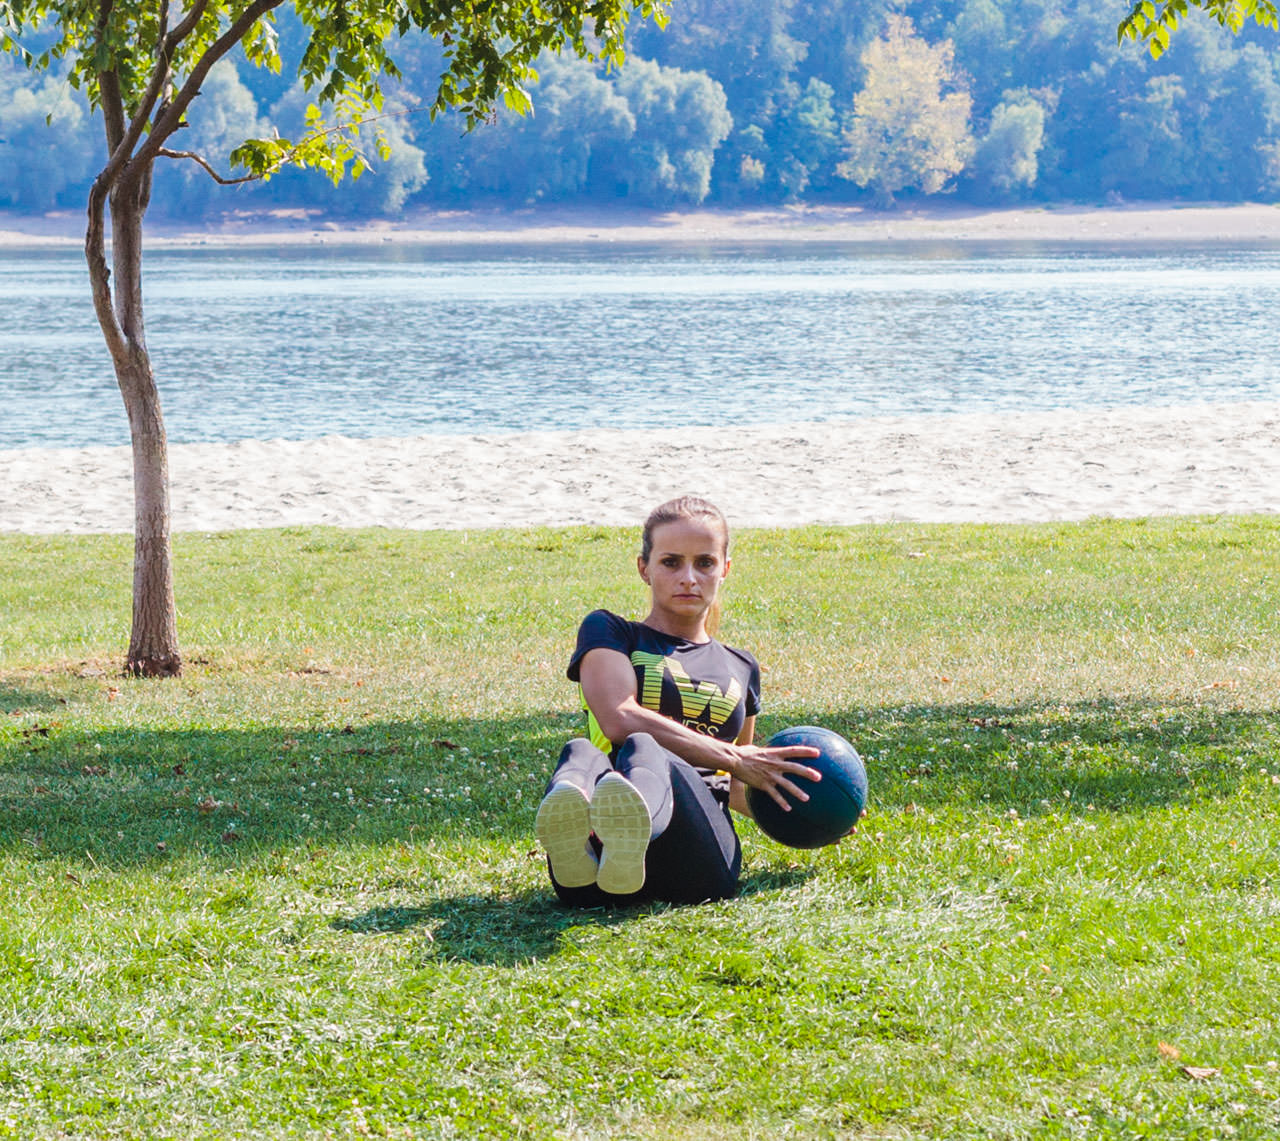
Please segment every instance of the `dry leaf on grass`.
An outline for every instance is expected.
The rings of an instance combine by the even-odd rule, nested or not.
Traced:
[[[1220,1069],[1215,1067],[1209,1067],[1191,1066],[1189,1065],[1180,1067],[1180,1071],[1188,1078],[1195,1081],[1205,1081],[1217,1076],[1221,1073]]]
[[[1158,1044],[1158,1052],[1164,1058],[1171,1060],[1178,1060],[1181,1056],[1181,1052],[1179,1048],[1174,1045],[1161,1041]]]

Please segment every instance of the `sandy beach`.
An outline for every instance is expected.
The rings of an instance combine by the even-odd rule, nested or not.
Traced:
[[[171,446],[173,520],[176,531],[207,531],[299,525],[448,529],[636,523],[656,502],[690,491],[714,498],[738,527],[907,521],[1011,522],[1202,514],[1280,512],[1280,403],[994,415],[963,414],[755,427],[365,439],[336,438]],[[124,532],[132,529],[132,479],[127,447],[0,451],[0,530],[25,533]]]
[[[789,206],[757,209],[611,210],[542,207],[511,211],[414,210],[397,219],[351,224],[311,217],[300,211],[228,214],[216,223],[193,229],[179,222],[149,219],[146,232],[148,246],[415,243],[445,244],[586,243],[886,242],[890,241],[1183,242],[1280,242],[1280,207],[1268,204],[1121,203],[1108,206],[1059,204],[1030,208],[986,209],[951,205],[907,206],[889,212],[857,206]],[[76,245],[83,242],[84,218],[81,212],[64,211],[44,216],[22,216],[0,210],[0,247]]]

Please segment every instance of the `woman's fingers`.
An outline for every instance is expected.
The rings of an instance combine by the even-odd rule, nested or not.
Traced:
[[[803,764],[801,760],[818,756],[820,751],[811,747],[789,746],[778,748],[777,753],[786,759],[777,765],[784,775],[779,779],[787,788],[801,800],[809,800],[808,794],[799,789],[791,781],[787,780],[787,775],[794,775],[809,781],[820,781],[821,771]]]
[[[784,761],[770,766],[771,781],[764,789],[776,803],[786,811],[791,811],[792,804],[785,798],[784,791],[796,800],[803,802],[810,800],[809,794],[802,786],[803,782],[821,780],[821,773],[817,770],[793,761]],[[804,750],[808,754],[816,754],[816,750]],[[797,780],[790,779],[793,775]]]
[[[780,780],[775,784],[766,787],[764,791],[785,811],[791,811],[792,805],[783,793],[784,788],[795,799],[803,802],[809,800],[809,795],[787,780]]]
[[[772,754],[784,758],[817,758],[820,754],[820,750],[811,746],[775,746],[766,750]]]
[[[821,779],[820,771],[803,764],[803,760],[819,756],[819,750],[806,746],[781,746],[753,750],[747,765],[738,775],[745,783],[766,793],[784,810],[789,811],[792,806],[785,793],[799,801],[808,801],[809,795],[802,786],[804,781],[816,781]]]

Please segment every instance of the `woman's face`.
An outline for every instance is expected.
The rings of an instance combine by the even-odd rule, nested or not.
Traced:
[[[680,519],[656,527],[653,532],[652,551],[647,562],[642,558],[637,561],[641,577],[651,587],[654,609],[687,618],[705,615],[715,600],[721,583],[728,572],[730,564],[725,548],[725,539],[721,530],[709,521],[702,519]]]

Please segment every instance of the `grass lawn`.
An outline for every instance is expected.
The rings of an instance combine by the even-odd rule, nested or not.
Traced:
[[[1033,526],[896,526],[743,532],[736,540],[723,635],[765,663],[765,731],[818,722],[852,738],[868,763],[872,810],[854,839],[818,853],[786,850],[743,824],[746,871],[740,898],[711,906],[572,913],[554,904],[532,836],[532,816],[552,758],[580,723],[564,668],[580,616],[599,604],[639,617],[646,597],[632,569],[635,533],[602,529],[453,533],[305,530],[179,536],[175,549],[186,676],[168,683],[122,679],[132,541],[121,537],[0,537],[0,1136],[12,1137],[1039,1138],[1273,1138],[1280,1134],[1280,518],[1212,518]]]

